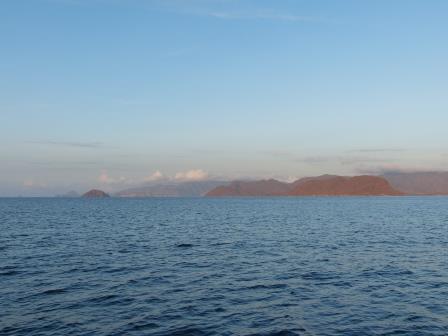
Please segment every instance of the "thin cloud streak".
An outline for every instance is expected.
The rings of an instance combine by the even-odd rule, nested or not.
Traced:
[[[362,157],[343,157],[339,158],[339,163],[343,165],[352,165],[364,163],[389,163],[394,161],[395,160],[387,159],[374,158]]]
[[[390,152],[394,153],[407,151],[405,150],[407,149],[399,148],[363,148],[365,149],[361,149],[351,150],[347,152],[356,153],[385,153]]]
[[[55,141],[49,140],[51,141],[29,141],[28,143],[41,145],[60,146],[70,147],[85,148],[96,148],[103,147],[103,143],[99,142],[81,142],[61,141]]]
[[[324,22],[325,20],[313,17],[301,16],[298,15],[262,12],[246,12],[242,13],[234,12],[212,11],[203,13],[203,14],[207,16],[221,19],[234,20],[265,20],[278,21],[301,22]]]
[[[405,166],[398,164],[383,164],[385,165],[371,166],[364,166],[358,167],[355,171],[355,173],[360,174],[366,174],[381,175],[397,173],[421,173],[434,172],[438,172],[441,170],[427,168],[427,167],[415,165],[413,166]]]
[[[226,5],[235,5],[237,1],[178,1],[172,0],[124,1],[104,2],[89,0],[45,0],[51,3],[75,6],[86,6],[94,4],[109,5],[118,5],[126,3],[135,7],[157,8],[166,11],[189,15],[194,15],[226,20],[258,20],[275,21],[292,22],[315,23],[331,23],[331,21],[324,18],[286,13],[277,12],[264,8],[254,8],[242,11],[221,9],[213,9],[213,7]]]
[[[394,160],[383,158],[362,157],[356,156],[313,156],[309,157],[303,157],[295,161],[313,165],[325,163],[335,162],[341,165],[354,165],[364,163],[389,163],[394,161]]]
[[[252,8],[239,9],[234,6],[239,5],[237,1],[187,1],[177,1],[173,0],[157,1],[153,0],[149,2],[157,6],[163,10],[174,12],[186,15],[193,15],[219,19],[226,20],[256,20],[311,23],[332,23],[331,21],[325,18],[312,16],[302,15],[291,13],[280,12],[267,8],[252,6]]]
[[[270,156],[276,158],[294,158],[295,154],[291,152],[284,150],[265,150],[267,151],[262,151],[259,153],[265,155]]]

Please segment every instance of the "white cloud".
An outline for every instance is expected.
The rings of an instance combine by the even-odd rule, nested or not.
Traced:
[[[98,176],[98,181],[104,184],[107,184],[112,182],[112,180],[109,176],[107,172],[108,171],[102,171],[99,177]]]
[[[285,180],[285,182],[290,183],[292,183],[300,179],[299,177],[295,176],[288,176]]]
[[[127,179],[124,177],[114,178],[110,176],[106,170],[103,170],[99,176],[98,179],[99,182],[103,184],[114,184],[127,182]]]
[[[191,170],[184,172],[180,172],[176,173],[175,178],[175,180],[184,181],[197,181],[204,180],[208,178],[208,173],[201,169],[193,169],[195,170]]]
[[[151,182],[163,180],[165,179],[165,176],[158,170],[156,171],[150,175],[144,178],[144,182]]]
[[[164,175],[159,169],[149,175],[143,178],[140,182],[149,182],[172,181],[182,182],[189,181],[199,181],[208,179],[209,176],[208,173],[201,169],[195,169],[187,171],[177,173],[173,176]],[[108,170],[102,170],[100,174],[96,180],[103,185],[109,185],[122,186],[131,184],[136,182],[135,180],[124,177],[117,178],[109,175]]]

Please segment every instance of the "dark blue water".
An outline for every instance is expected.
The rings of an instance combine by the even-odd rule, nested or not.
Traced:
[[[0,199],[0,335],[448,335],[448,197],[323,198],[183,199]]]

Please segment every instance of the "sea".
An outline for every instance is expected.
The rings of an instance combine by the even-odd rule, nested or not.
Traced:
[[[448,197],[288,197],[266,198],[166,198],[124,199],[0,198],[0,335],[310,335],[448,335]]]

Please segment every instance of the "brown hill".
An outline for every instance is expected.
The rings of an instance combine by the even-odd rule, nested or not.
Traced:
[[[345,177],[339,176],[333,176],[325,178],[315,179],[308,179],[301,183],[299,183],[291,190],[290,195],[294,196],[305,195],[366,195],[364,196],[373,195],[403,195],[403,193],[391,187],[388,181],[381,177],[375,176],[366,176]]]
[[[320,181],[332,179],[339,176],[335,175],[325,174],[326,175],[322,175],[313,177],[308,177],[302,178],[293,182],[291,185],[292,185],[291,189],[292,189],[308,181]]]
[[[110,197],[108,194],[103,191],[95,189],[93,189],[89,191],[82,195],[82,197],[87,198],[105,198]]]
[[[287,195],[291,188],[291,184],[281,182],[273,179],[268,180],[254,181],[236,181],[232,182],[228,185],[219,186],[208,192],[205,196],[272,196]]]
[[[300,179],[292,183],[286,183],[275,180],[247,181],[236,181],[226,185],[217,187],[206,194],[206,196],[297,196],[326,195],[326,196],[337,195],[403,195],[403,193],[393,188],[384,178],[376,176],[363,176],[347,177],[332,175],[324,175],[316,177],[311,177]]]

